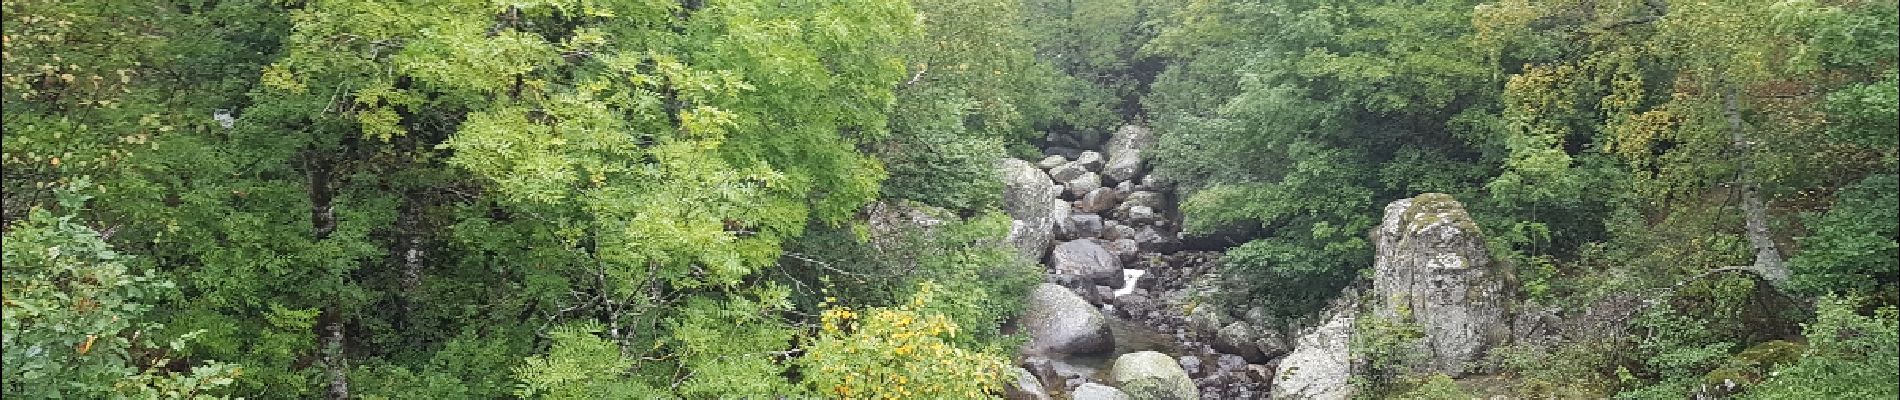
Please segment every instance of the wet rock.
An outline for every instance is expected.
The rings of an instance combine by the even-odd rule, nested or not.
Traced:
[[[1175,236],[1153,226],[1148,226],[1140,228],[1136,233],[1134,241],[1141,252],[1160,253],[1172,252],[1177,246],[1179,242]]]
[[[1069,162],[1067,159],[1060,155],[1050,155],[1035,164],[1039,169],[1047,170],[1052,169],[1067,163]]]
[[[1493,262],[1481,233],[1460,202],[1445,194],[1429,193],[1388,203],[1382,223],[1376,231],[1373,298],[1380,300],[1374,311],[1387,318],[1405,318],[1420,325],[1424,332],[1421,353],[1430,355],[1422,361],[1424,370],[1460,377],[1489,349],[1510,340],[1510,320],[1508,312],[1512,305],[1515,282],[1511,271],[1501,263]]]
[[[1157,306],[1151,298],[1145,294],[1141,293],[1135,293],[1116,297],[1115,301],[1120,307],[1121,313],[1128,318],[1138,320],[1145,319],[1147,314],[1157,311]]]
[[[1199,391],[1194,382],[1183,369],[1173,358],[1161,353],[1152,351],[1145,351],[1120,355],[1115,361],[1110,372],[1112,380],[1118,383],[1118,387],[1135,399],[1171,399],[1186,400],[1199,398]]]
[[[1029,297],[1028,308],[1023,317],[1022,323],[1031,338],[1026,345],[1026,352],[1036,354],[1093,354],[1113,350],[1113,340],[1106,316],[1067,288],[1044,282],[1032,290]]]
[[[1072,392],[1070,396],[1071,400],[1134,400],[1129,395],[1118,389],[1097,383],[1083,383],[1076,387]]]
[[[1122,265],[1119,258],[1092,240],[1073,240],[1061,243],[1051,252],[1050,265],[1055,274],[1083,277],[1088,282],[1118,287],[1123,284]]]
[[[1126,268],[1138,261],[1139,253],[1138,244],[1132,239],[1120,239],[1116,240],[1103,240],[1097,243],[1107,250]]]
[[[1116,207],[1118,203],[1118,197],[1116,189],[1106,188],[1098,188],[1083,195],[1075,206],[1077,211],[1088,213],[1098,213],[1110,210]]]
[[[1055,362],[1049,358],[1039,355],[1030,355],[1023,358],[1019,366],[1029,372],[1040,382],[1044,384],[1059,383],[1063,381],[1065,377],[1059,373]]]
[[[1011,379],[1007,381],[1004,390],[1004,398],[1008,400],[1047,400],[1052,399],[1044,390],[1039,380],[1027,370],[1019,367],[1011,370],[1010,375]]]

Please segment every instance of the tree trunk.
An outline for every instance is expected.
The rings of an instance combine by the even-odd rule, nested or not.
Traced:
[[[329,400],[341,400],[349,398],[347,370],[347,360],[344,355],[343,347],[344,343],[343,317],[339,315],[332,315],[330,319],[325,325],[322,351],[324,364],[330,379],[326,393],[325,398]]]
[[[1770,232],[1768,212],[1758,180],[1754,174],[1752,149],[1754,145],[1746,136],[1740,110],[1738,89],[1732,84],[1720,79],[1724,107],[1732,148],[1739,158],[1740,168],[1738,175],[1745,234],[1756,254],[1752,268],[1764,278],[1777,285],[1781,285],[1789,279],[1790,273]]]
[[[412,193],[409,200],[405,201],[398,218],[401,252],[401,268],[399,272],[399,300],[402,316],[401,321],[406,324],[408,319],[413,315],[421,279],[421,271],[426,252],[423,248],[423,237],[421,215],[423,207],[420,200],[414,200],[419,194]]]
[[[344,319],[334,301],[323,313],[320,351],[326,371],[330,378],[324,398],[334,400],[349,399],[346,359],[344,355]],[[305,158],[308,176],[313,238],[318,241],[325,240],[334,231],[336,223],[332,201],[333,197],[331,185],[331,165],[314,151],[308,151]]]

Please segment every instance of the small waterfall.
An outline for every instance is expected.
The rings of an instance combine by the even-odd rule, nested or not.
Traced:
[[[1116,289],[1113,293],[1117,297],[1133,293],[1137,285],[1137,281],[1145,274],[1145,270],[1139,269],[1123,269],[1124,279],[1124,287]]]

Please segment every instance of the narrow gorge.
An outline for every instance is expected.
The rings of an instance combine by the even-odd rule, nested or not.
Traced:
[[[1492,261],[1474,223],[1461,204],[1444,194],[1426,194],[1387,205],[1381,226],[1369,234],[1378,248],[1371,275],[1341,292],[1317,319],[1281,319],[1260,307],[1237,308],[1213,300],[1226,286],[1216,271],[1221,248],[1217,239],[1183,234],[1181,215],[1169,180],[1143,168],[1156,138],[1148,128],[1127,124],[1105,139],[1052,137],[1041,162],[1004,159],[997,164],[1005,183],[1004,207],[1013,219],[1009,240],[1022,256],[1041,260],[1048,278],[1028,295],[1028,308],[1019,325],[1030,340],[1022,349],[1008,392],[1011,399],[1198,399],[1283,398],[1340,399],[1351,397],[1354,373],[1366,374],[1365,356],[1354,354],[1355,319],[1365,317],[1418,326],[1422,339],[1401,350],[1427,356],[1405,367],[1463,377],[1485,350],[1507,343],[1512,336],[1509,314],[1516,283],[1510,272]]]

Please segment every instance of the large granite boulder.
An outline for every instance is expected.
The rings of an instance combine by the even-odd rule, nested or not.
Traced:
[[[1508,266],[1493,261],[1478,228],[1461,204],[1448,195],[1429,193],[1390,203],[1386,208],[1382,223],[1375,233],[1375,254],[1372,298],[1377,300],[1375,310],[1381,317],[1419,324],[1424,334],[1420,351],[1425,357],[1418,369],[1461,377],[1489,349],[1507,342],[1510,337],[1510,316],[1516,282]]]
[[[1113,182],[1131,181],[1140,175],[1144,166],[1143,153],[1150,150],[1158,141],[1158,137],[1149,129],[1135,125],[1126,125],[1116,131],[1104,147],[1108,160],[1102,169],[1104,177]]]
[[[1051,283],[1044,283],[1035,287],[1030,293],[1026,311],[1020,323],[1031,337],[1023,352],[1031,354],[1093,354],[1113,350],[1113,339],[1107,317],[1085,300],[1068,289]]]
[[[1274,374],[1271,393],[1273,398],[1320,400],[1341,400],[1351,398],[1354,392],[1351,382],[1353,361],[1350,348],[1351,336],[1354,332],[1358,295],[1348,290],[1332,302],[1323,314],[1324,319],[1320,325],[1303,330],[1295,342],[1294,350],[1281,360]]]
[[[1086,283],[1106,285],[1112,287],[1119,287],[1123,285],[1122,263],[1117,256],[1092,240],[1086,239],[1079,239],[1061,243],[1051,252],[1049,264],[1054,274],[1079,277]]]
[[[1115,361],[1110,371],[1111,378],[1117,383],[1119,388],[1133,399],[1144,400],[1192,400],[1201,398],[1194,382],[1174,358],[1151,350],[1120,355]]]
[[[1054,228],[1059,216],[1064,218],[1069,206],[1056,197],[1061,188],[1053,183],[1045,173],[1026,161],[1012,158],[1006,158],[996,163],[1004,185],[1004,192],[1001,200],[1004,211],[1014,220],[1007,240],[1025,260],[1039,261],[1049,248],[1054,237]]]

